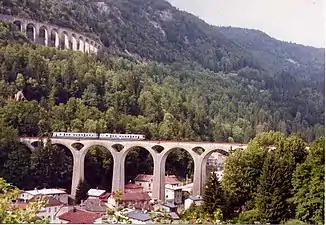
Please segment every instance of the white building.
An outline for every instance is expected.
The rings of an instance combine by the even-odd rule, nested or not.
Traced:
[[[165,186],[165,200],[168,201],[172,201],[176,204],[182,204],[182,188],[180,187],[175,187],[168,184],[166,185]]]
[[[48,203],[42,208],[41,208],[37,214],[38,218],[39,217],[45,218],[49,220],[49,223],[56,223],[57,217],[58,212],[60,211],[63,206],[64,208],[64,204],[52,196],[46,195],[37,195],[35,196],[29,200],[29,203],[34,202],[36,202],[43,201]]]
[[[197,206],[201,205],[203,202],[203,200],[201,196],[190,196],[189,198],[185,200],[184,207],[186,211],[192,204],[195,204]]]
[[[134,180],[136,184],[143,187],[143,191],[149,193],[150,196],[153,188],[153,175],[145,174],[139,174]],[[165,186],[172,187],[176,187],[180,185],[181,183],[177,178],[175,175],[168,175],[166,176],[165,177]]]
[[[97,189],[90,189],[87,194],[88,194],[88,198],[98,198],[106,193],[106,192],[105,190]]]
[[[26,202],[25,203],[32,199],[35,196],[40,195],[44,195],[51,196],[58,200],[64,204],[68,204],[68,197],[69,197],[65,190],[61,189],[34,189],[36,190],[31,190],[23,191],[21,192],[18,198],[18,201],[22,202]]]

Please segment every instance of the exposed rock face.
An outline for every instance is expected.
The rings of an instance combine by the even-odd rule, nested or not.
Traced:
[[[16,101],[20,101],[27,100],[24,95],[22,91],[18,91],[15,95],[14,97]]]

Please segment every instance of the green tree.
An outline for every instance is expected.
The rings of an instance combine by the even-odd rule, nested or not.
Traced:
[[[304,163],[298,165],[295,172],[294,172],[292,181],[293,187],[293,191],[294,195],[292,201],[296,206],[296,218],[301,220],[307,223],[316,224],[324,224],[324,186],[325,182],[324,178],[325,174],[325,138],[320,138],[312,143],[309,149],[309,153]]]
[[[262,174],[260,178],[260,182],[257,189],[257,193],[255,197],[255,204],[260,216],[261,222],[275,223],[279,223],[284,220],[291,218],[292,214],[290,205],[288,201],[291,196],[291,180],[293,169],[293,158],[291,154],[287,153],[273,152],[269,152],[265,159]]]
[[[17,144],[19,145],[16,145],[16,149],[11,151],[8,155],[8,157],[4,165],[2,166],[4,167],[3,172],[3,177],[7,180],[9,181],[17,187],[22,188],[31,189],[33,188],[31,180],[30,160],[31,154],[30,150],[25,146],[21,144]]]
[[[248,149],[236,151],[227,157],[224,164],[224,169],[222,182],[221,184],[226,196],[230,200],[230,204],[234,206],[239,207],[249,204],[249,208],[254,207],[248,203],[252,200],[253,196],[257,189],[259,182],[259,178],[261,174],[265,155],[266,155],[266,151],[265,151],[259,147],[254,147],[248,146]]]
[[[33,178],[34,186],[35,184],[38,188],[61,187],[68,187],[71,181],[72,173],[72,158],[66,155],[63,149],[57,146],[52,146],[51,142],[47,141],[45,145],[42,143],[32,152],[31,159],[31,171]]]
[[[45,202],[35,202],[27,204],[26,210],[15,207],[10,204],[11,200],[17,198],[20,192],[17,188],[9,184],[2,178],[0,178],[0,223],[5,224],[17,224],[22,223],[20,224],[33,223],[44,224],[48,222],[47,220],[38,218],[37,214],[40,209],[45,206]]]
[[[211,175],[207,181],[205,187],[203,198],[203,208],[208,214],[213,216],[214,212],[219,208],[223,208],[225,202],[224,193],[220,185],[220,183],[215,173],[211,173]]]
[[[88,196],[88,192],[90,188],[86,180],[80,180],[78,185],[77,188],[76,192],[75,201],[76,204],[80,204],[82,200],[86,200]]]

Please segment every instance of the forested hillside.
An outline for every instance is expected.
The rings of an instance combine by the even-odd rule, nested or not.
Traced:
[[[15,15],[25,18],[31,18],[38,21],[44,21],[98,36],[111,52],[125,53],[125,49],[134,56],[139,58],[164,62],[169,62],[189,60],[200,64],[215,71],[232,71],[248,66],[265,70],[280,71],[286,66],[296,71],[304,68],[309,69],[309,73],[315,73],[318,67],[318,74],[322,76],[324,65],[324,50],[286,43],[276,40],[259,31],[234,28],[224,28],[211,26],[189,13],[180,11],[164,0],[96,0],[73,0],[69,1],[59,0],[8,0],[2,2],[0,13]]]

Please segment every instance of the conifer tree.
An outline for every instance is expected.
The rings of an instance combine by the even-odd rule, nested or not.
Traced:
[[[219,181],[215,173],[211,173],[211,175],[207,181],[203,197],[204,204],[203,205],[205,212],[213,216],[213,214],[216,210],[217,209],[223,207],[224,203],[224,194]]]
[[[76,204],[80,204],[81,202],[81,200],[86,200],[88,196],[88,191],[90,188],[86,180],[80,180],[78,185],[77,188],[76,192],[75,201]]]
[[[293,166],[293,155],[289,153],[271,152],[267,155],[264,164],[262,174],[260,178],[260,182],[258,186],[257,193],[255,199],[256,207],[259,213],[262,222],[266,222],[279,224],[282,220],[287,219],[291,217],[291,210],[290,205],[288,201],[291,196],[291,187],[292,189],[291,181],[292,173],[294,169]]]
[[[293,191],[294,195],[292,201],[296,206],[296,218],[307,223],[314,224],[324,224],[324,196],[325,188],[324,186],[325,182],[324,178],[325,174],[325,138],[320,138],[311,144],[308,156],[305,162],[298,166],[297,167],[295,172],[294,172],[292,181],[293,187]]]

